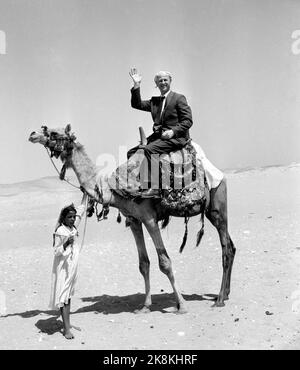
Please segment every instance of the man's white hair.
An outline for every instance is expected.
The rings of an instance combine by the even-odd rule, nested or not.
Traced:
[[[159,78],[163,76],[167,76],[171,79],[169,80],[172,81],[172,76],[170,72],[166,71],[161,71],[157,72],[154,78],[155,83],[157,84]]]

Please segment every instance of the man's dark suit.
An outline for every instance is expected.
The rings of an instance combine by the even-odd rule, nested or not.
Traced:
[[[166,99],[164,110],[160,116],[160,111],[161,97],[157,96],[152,97],[150,100],[141,100],[140,88],[131,88],[131,106],[136,109],[152,112],[151,113],[153,121],[153,134],[147,138],[147,144],[144,148],[146,156],[156,153],[160,154],[164,153],[168,153],[177,149],[181,149],[185,145],[189,139],[189,128],[193,125],[191,108],[189,106],[184,95],[170,91]],[[162,132],[172,129],[175,135],[170,139],[161,139]],[[140,147],[138,146],[128,151],[128,158]]]
[[[152,154],[163,154],[180,149],[189,141],[189,128],[193,125],[191,109],[187,103],[185,96],[171,91],[167,96],[163,112],[160,115],[162,103],[161,96],[152,97],[150,100],[141,100],[140,88],[131,88],[131,106],[136,109],[151,112],[153,120],[153,134],[147,138],[147,145],[142,147],[148,164],[144,163],[144,170],[140,169],[144,174],[141,179],[142,188],[147,189],[149,185],[148,181],[151,178],[150,188],[155,189],[159,188],[159,176],[154,175],[154,179],[151,173],[159,173],[153,169],[158,166],[158,159]],[[169,139],[161,139],[161,133],[168,130],[173,130],[174,136]],[[140,147],[139,145],[128,151],[127,156],[129,159]]]

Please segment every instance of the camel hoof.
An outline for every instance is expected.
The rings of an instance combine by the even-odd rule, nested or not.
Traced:
[[[224,307],[225,305],[225,303],[223,302],[217,302],[215,303],[214,303],[212,307]]]
[[[137,314],[146,314],[151,312],[149,307],[145,306],[144,306],[140,309],[138,309],[134,310],[134,313]]]
[[[177,311],[174,313],[179,314],[184,314],[188,313],[188,311],[185,306],[181,305],[178,304],[177,307]]]
[[[182,309],[178,309],[175,313],[179,315],[188,313],[188,310],[184,308],[180,308]]]

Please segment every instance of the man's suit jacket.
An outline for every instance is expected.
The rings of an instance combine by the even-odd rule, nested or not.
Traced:
[[[161,101],[160,96],[154,96],[149,100],[141,100],[140,88],[131,88],[131,106],[136,109],[152,112],[151,113],[154,122],[153,129],[154,133],[159,133],[171,129],[174,131],[174,139],[183,145],[189,140],[189,128],[193,125],[191,108],[190,108],[184,95],[170,91],[166,99],[164,110],[160,116],[159,108]]]

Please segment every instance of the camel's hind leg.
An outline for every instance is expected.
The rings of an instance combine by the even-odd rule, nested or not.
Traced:
[[[166,249],[165,249],[159,228],[158,224],[153,217],[143,221],[154,243],[158,255],[159,265],[160,270],[165,274],[166,274],[172,286],[175,296],[176,301],[177,303],[178,313],[186,313],[187,311],[185,305],[185,301],[182,296],[177,286],[173,272],[172,267],[171,260],[167,253]]]
[[[136,243],[138,251],[139,261],[139,269],[144,279],[145,287],[145,299],[144,304],[141,310],[136,310],[135,313],[146,313],[150,312],[150,307],[152,303],[150,289],[150,263],[147,252],[144,238],[142,226],[141,222],[135,219],[130,219],[130,227],[133,233]]]
[[[210,203],[206,215],[211,222],[217,229],[219,236],[222,248],[222,256],[223,274],[221,287],[220,292],[215,305],[219,307],[224,306],[224,300],[229,299],[230,288],[231,274],[235,253],[236,250],[228,232],[227,209],[227,188],[225,179],[223,179],[219,186],[210,190]]]

